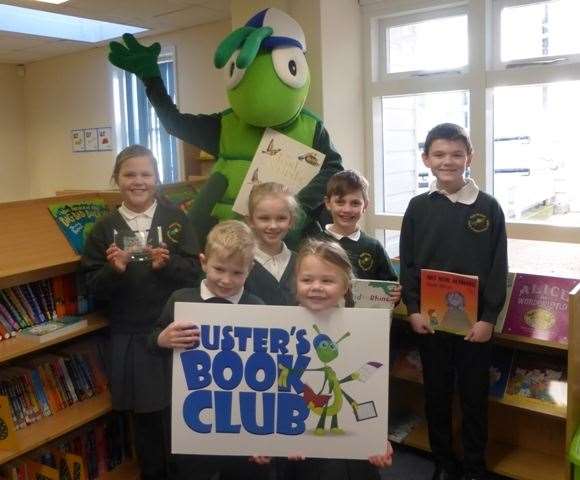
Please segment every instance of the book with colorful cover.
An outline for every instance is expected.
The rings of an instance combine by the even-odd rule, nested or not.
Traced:
[[[86,199],[68,203],[56,203],[48,206],[50,212],[70,244],[77,254],[81,255],[83,251],[85,242],[91,230],[98,219],[108,213],[108,208],[103,199]]]
[[[514,358],[504,398],[528,403],[539,403],[550,404],[564,407],[567,403],[567,392],[566,369],[563,359],[554,356],[540,355],[531,352],[517,351]]]
[[[507,312],[502,333],[527,337],[564,344],[568,343],[569,303],[569,292],[580,282],[574,279],[518,273],[515,278],[509,306]]]
[[[478,294],[479,280],[477,276],[460,274],[444,271],[425,269],[421,269],[421,282],[420,295],[421,313],[428,318],[431,326],[435,330],[439,330],[457,334],[466,335],[477,320],[478,304]]]
[[[232,208],[235,212],[241,215],[248,215],[248,198],[253,187],[259,184],[267,182],[276,182],[287,186],[292,194],[296,194],[304,187],[318,174],[325,158],[324,154],[275,130],[267,128],[264,133],[253,158]]]
[[[395,307],[389,297],[390,292],[399,287],[399,282],[376,280],[358,279],[354,279],[352,283],[352,291],[355,308],[391,308]]]
[[[189,212],[198,193],[198,190],[191,183],[185,182],[179,185],[161,186],[159,192],[162,198],[164,198],[169,202],[180,209],[186,214]]]
[[[507,348],[494,345],[492,351],[492,356],[490,370],[490,381],[489,396],[495,398],[500,399],[504,396],[511,369],[514,354],[512,350]]]

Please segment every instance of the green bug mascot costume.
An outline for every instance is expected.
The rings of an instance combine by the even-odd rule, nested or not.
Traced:
[[[227,92],[231,108],[220,113],[191,115],[180,113],[167,93],[156,62],[161,48],[158,43],[146,47],[138,43],[132,35],[123,35],[125,45],[111,41],[109,59],[114,65],[137,75],[145,83],[147,95],[162,123],[169,133],[214,155],[217,161],[207,182],[200,192],[190,212],[200,245],[204,245],[207,234],[216,222],[236,217],[232,207],[266,126],[270,127],[325,154],[326,158],[319,173],[297,196],[301,209],[297,225],[286,240],[295,246],[303,233],[314,225],[321,212],[327,181],[336,172],[342,170],[341,156],[333,149],[328,133],[319,119],[303,108],[309,90],[310,76],[305,56],[306,47],[305,36],[299,24],[284,12],[270,7],[253,16],[246,25],[234,31],[222,41],[215,53],[214,64],[225,72]]]

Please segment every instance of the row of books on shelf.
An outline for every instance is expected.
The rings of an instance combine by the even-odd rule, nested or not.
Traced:
[[[63,348],[56,354],[44,354],[17,365],[3,368],[0,372],[0,395],[4,396],[8,401],[11,418],[16,430],[23,428],[83,400],[90,398],[103,392],[108,388],[102,360],[97,345],[84,342]],[[9,425],[5,418],[4,422]]]
[[[82,275],[73,273],[0,290],[0,339],[7,339],[13,337],[16,333],[37,325],[73,316],[82,315],[94,309],[93,297],[89,295]]]
[[[133,457],[133,451],[131,443],[130,423],[125,415],[118,413],[112,413],[60,439],[49,447],[45,447],[31,455],[6,464],[1,469],[0,480],[96,480]]]
[[[569,293],[580,283],[579,279],[521,273],[508,273],[506,301],[498,317],[495,329],[496,333],[525,337],[564,345],[568,344],[569,302]],[[428,318],[433,329],[465,335],[477,320],[479,279],[475,276],[459,274],[445,271],[422,269],[420,295],[421,313]],[[401,304],[395,308],[394,314],[406,315],[405,306]],[[399,260],[393,260],[393,267],[400,272]]]
[[[498,400],[505,399],[523,407],[537,405],[554,405],[560,407],[565,407],[567,402],[567,369],[564,357],[541,354],[525,351],[515,351],[511,349],[498,346],[494,346],[490,371],[490,397]],[[391,374],[395,377],[421,383],[423,382],[421,359],[417,348],[408,341],[403,341],[404,345],[393,349]]]

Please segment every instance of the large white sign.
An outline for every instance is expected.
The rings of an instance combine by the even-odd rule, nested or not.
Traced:
[[[318,316],[301,307],[282,307],[196,303],[175,303],[175,320],[193,320],[200,327],[200,346],[186,350],[174,350],[173,361],[172,424],[172,452],[184,454],[256,455],[282,456],[301,454],[310,457],[363,459],[384,452],[387,435],[390,310],[337,308],[328,314]]]

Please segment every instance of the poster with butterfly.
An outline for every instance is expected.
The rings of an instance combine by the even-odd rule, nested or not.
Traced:
[[[265,130],[233,206],[233,210],[241,215],[248,215],[248,198],[253,187],[266,182],[276,182],[287,186],[294,195],[304,187],[318,174],[325,158],[324,154],[277,131],[269,128]]]

